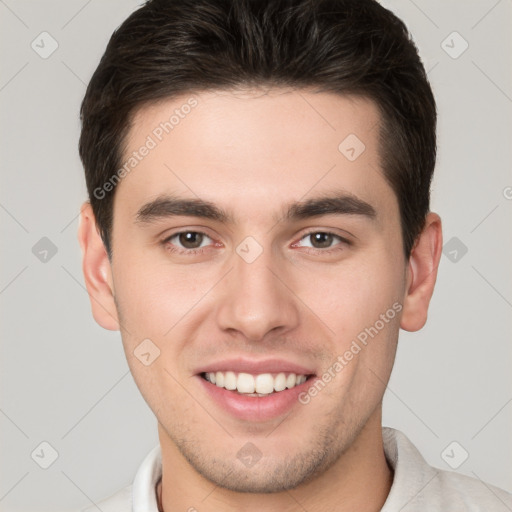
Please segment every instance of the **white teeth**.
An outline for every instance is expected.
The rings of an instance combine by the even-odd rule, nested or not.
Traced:
[[[240,373],[237,375],[234,371],[219,372],[210,372],[205,374],[206,379],[217,386],[251,396],[265,396],[274,392],[279,392],[286,389],[290,389],[303,383],[307,380],[307,376],[291,373],[287,375],[282,372],[277,374],[275,377],[269,373],[254,375],[246,373]]]
[[[306,377],[305,375],[301,375],[299,376],[298,376],[296,381],[296,385],[299,385],[305,382],[306,381]]]
[[[274,390],[277,391],[282,391],[287,388],[286,387],[286,376],[284,373],[280,373],[275,377],[274,382]]]
[[[289,374],[286,381],[286,387],[289,388],[293,388],[296,384],[296,375],[294,374]]]
[[[235,390],[237,387],[237,378],[235,373],[230,371],[229,371],[225,373],[224,378],[224,387],[228,390]]]
[[[253,376],[249,374],[245,373],[239,373],[237,381],[237,390],[241,393],[254,393],[255,389],[255,380]]]
[[[255,381],[255,392],[262,394],[268,394],[274,392],[274,380],[271,374],[261,374],[256,376]]]

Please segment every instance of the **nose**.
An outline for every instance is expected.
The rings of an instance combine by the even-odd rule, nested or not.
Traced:
[[[233,254],[233,270],[229,273],[225,284],[222,289],[217,319],[220,328],[231,333],[238,333],[247,339],[253,341],[263,340],[267,334],[271,332],[283,334],[296,327],[299,321],[298,299],[293,292],[293,285],[285,267],[285,262],[278,267],[272,260],[270,249],[264,251],[256,260],[249,263],[236,253]]]

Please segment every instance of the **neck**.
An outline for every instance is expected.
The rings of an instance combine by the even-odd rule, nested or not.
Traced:
[[[196,472],[182,456],[163,428],[159,424],[159,434],[162,451],[162,479],[157,488],[160,509],[164,512],[190,511],[213,512],[229,512],[241,510],[248,512],[259,512],[263,509],[269,512],[318,512],[328,510],[339,512],[346,512],[356,510],[360,512],[376,512],[380,511],[389,493],[393,479],[393,472],[386,460],[382,443],[381,414],[380,409],[370,419],[351,445],[331,467],[318,476],[292,490],[268,494],[239,493],[216,486]]]

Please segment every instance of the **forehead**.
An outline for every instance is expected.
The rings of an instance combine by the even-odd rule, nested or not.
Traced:
[[[308,198],[308,194],[327,193],[331,190],[345,190],[374,204],[377,209],[395,201],[394,195],[384,178],[380,166],[378,146],[380,115],[373,101],[364,98],[303,90],[273,89],[268,91],[259,90],[215,91],[187,94],[142,108],[135,115],[127,138],[123,158],[124,176],[117,186],[115,201],[128,214],[133,215],[142,203],[163,194],[202,198],[235,211],[274,214],[281,204]]]

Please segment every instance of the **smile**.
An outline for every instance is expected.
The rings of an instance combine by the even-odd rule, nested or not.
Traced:
[[[300,411],[303,406],[297,397],[312,385],[317,377],[317,371],[309,364],[303,364],[282,358],[269,358],[257,360],[244,357],[234,357],[210,362],[193,370],[196,379],[201,393],[205,393],[205,397],[223,412],[236,419],[253,423],[270,421],[290,415],[293,409]]]
[[[306,382],[309,376],[300,374],[280,372],[276,374],[264,373],[254,375],[249,373],[229,371],[224,372],[218,371],[216,372],[206,372],[201,375],[204,379],[218,387],[247,396],[258,397],[262,397],[296,387]]]

